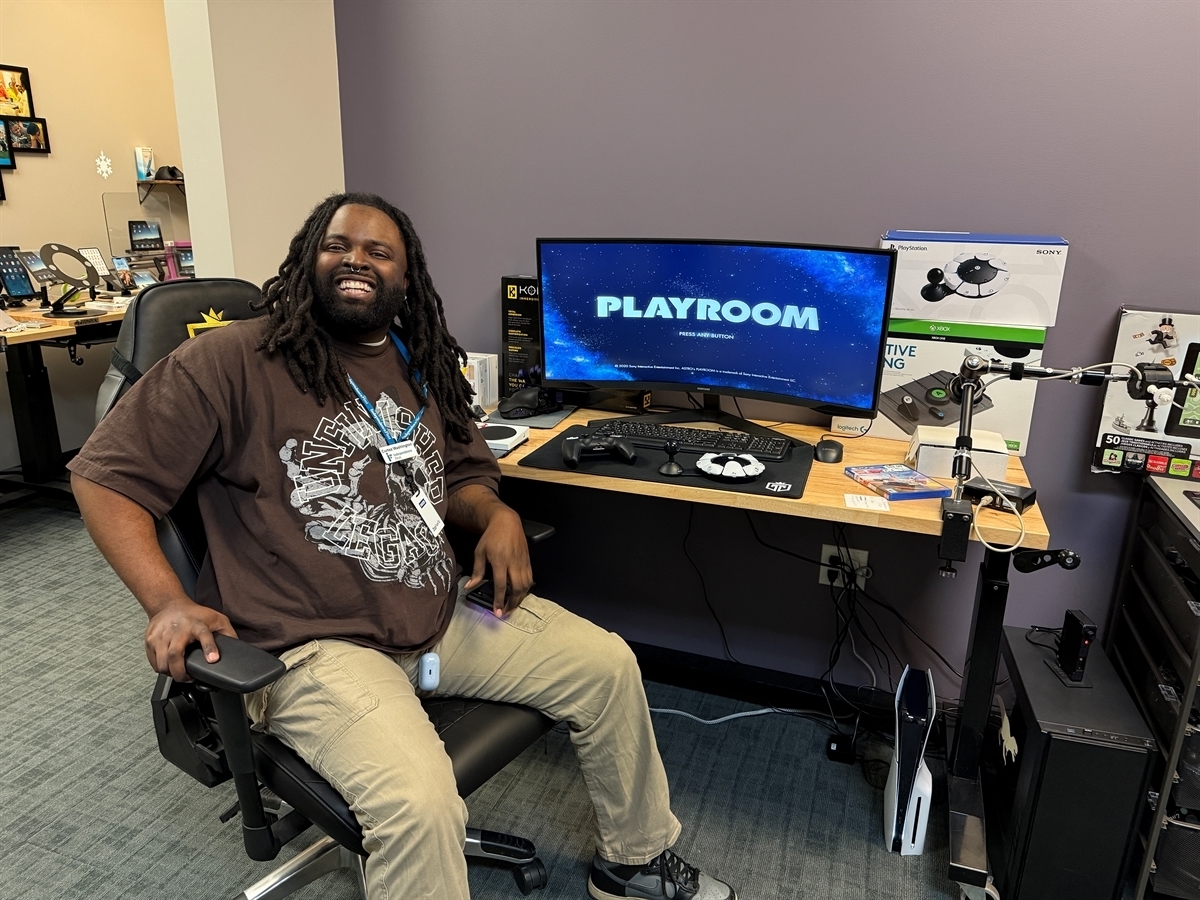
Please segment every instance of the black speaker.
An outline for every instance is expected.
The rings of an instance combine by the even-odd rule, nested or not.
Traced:
[[[1080,610],[1067,610],[1058,645],[1057,660],[1059,667],[1071,682],[1082,682],[1090,647],[1095,639],[1097,631],[1096,625]]]

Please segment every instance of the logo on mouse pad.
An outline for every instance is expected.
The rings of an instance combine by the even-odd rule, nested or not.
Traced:
[[[766,484],[765,488],[769,491],[776,493],[784,493],[789,492],[792,488],[792,483],[774,481]]]

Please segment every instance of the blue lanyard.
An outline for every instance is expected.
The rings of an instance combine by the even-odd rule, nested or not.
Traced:
[[[375,407],[369,400],[353,378],[347,374],[349,382],[359,401],[370,416],[389,445],[399,443],[410,439],[424,413],[426,407],[424,402],[427,397],[427,387],[424,383],[418,370],[413,369],[413,373],[422,390],[422,404],[415,417],[399,435],[393,435],[387,427]],[[410,364],[410,355],[403,343],[394,332],[388,332],[407,365]]]

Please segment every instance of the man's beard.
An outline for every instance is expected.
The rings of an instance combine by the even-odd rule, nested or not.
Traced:
[[[351,339],[374,332],[390,324],[399,313],[406,299],[405,288],[401,285],[390,285],[376,284],[376,297],[370,304],[351,304],[343,302],[336,293],[332,276],[315,284],[314,311],[318,323],[334,337]]]

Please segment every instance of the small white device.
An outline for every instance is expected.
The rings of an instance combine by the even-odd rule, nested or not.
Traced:
[[[933,778],[923,758],[936,715],[935,695],[932,674],[926,670],[914,670],[906,666],[896,690],[895,709],[895,745],[885,789],[884,804],[884,839],[889,850],[904,855],[922,855],[932,799]]]
[[[423,654],[419,661],[418,686],[422,691],[433,691],[438,687],[440,680],[440,659],[437,653],[431,651]]]
[[[755,457],[748,454],[724,453],[705,453],[696,462],[697,469],[714,480],[735,483],[743,483],[753,481],[765,471],[765,465]]]
[[[506,452],[510,451],[528,439],[530,430],[528,426],[518,425],[501,425],[487,424],[481,426],[480,429],[489,448],[495,451]]]

